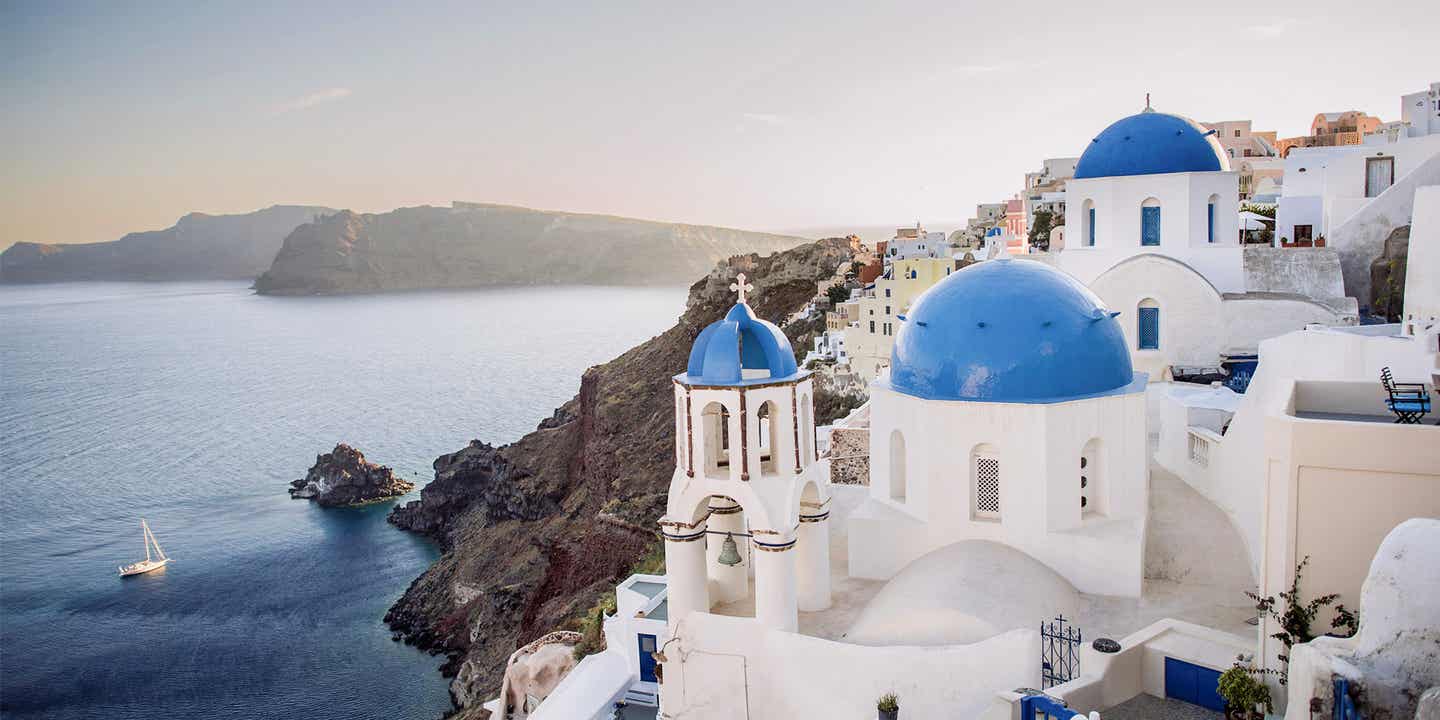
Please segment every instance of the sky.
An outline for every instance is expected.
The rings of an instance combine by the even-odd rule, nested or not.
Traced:
[[[366,212],[463,200],[767,230],[930,223],[937,230],[968,218],[978,202],[1004,200],[1045,157],[1076,156],[1108,123],[1141,109],[1148,91],[1157,109],[1202,120],[1253,119],[1257,129],[1304,135],[1315,112],[1356,109],[1398,120],[1400,97],[1440,78],[1440,15],[1415,2],[1372,13],[1349,2],[961,2],[494,3],[22,2],[0,1],[0,181],[0,248],[15,242],[96,242],[170,225],[187,212],[239,213],[281,203],[324,205]]]

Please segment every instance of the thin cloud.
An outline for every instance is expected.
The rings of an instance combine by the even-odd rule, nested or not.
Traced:
[[[1261,37],[1277,37],[1287,32],[1294,23],[1289,20],[1278,20],[1272,23],[1264,24],[1252,25],[1245,28],[1247,32],[1252,33]]]
[[[767,113],[762,113],[746,112],[741,114],[742,119],[746,121],[756,122],[768,125],[775,126],[783,125],[789,121],[789,118],[783,115]]]
[[[968,76],[976,76],[990,74],[1004,70],[1006,67],[1002,65],[982,65],[973,64],[959,66],[954,69],[956,73]]]
[[[349,96],[353,93],[349,88],[335,87],[298,97],[279,104],[271,108],[270,115],[277,116],[286,113],[308,109],[326,103],[342,99]]]

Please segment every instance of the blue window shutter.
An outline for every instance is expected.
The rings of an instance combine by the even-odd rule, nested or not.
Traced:
[[[1211,243],[1215,243],[1215,205],[1213,202],[1208,204],[1207,209],[1207,242]]]
[[[1142,207],[1142,246],[1160,246],[1160,207]]]
[[[1160,313],[1158,308],[1147,308],[1143,307],[1138,309],[1138,347],[1142,350],[1148,350],[1159,349],[1159,327]]]
[[[1095,209],[1093,206],[1088,209],[1088,245],[1092,247],[1095,245]]]

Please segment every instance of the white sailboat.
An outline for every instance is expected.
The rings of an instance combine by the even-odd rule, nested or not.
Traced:
[[[122,577],[146,573],[162,568],[170,562],[143,517],[141,521],[145,544],[146,560],[119,567],[119,573]],[[154,552],[153,556],[151,550],[153,545]]]

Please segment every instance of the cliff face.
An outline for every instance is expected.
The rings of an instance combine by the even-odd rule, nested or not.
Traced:
[[[656,541],[654,521],[661,515],[673,464],[672,375],[683,370],[693,338],[734,304],[734,294],[727,288],[737,272],[745,272],[756,286],[751,305],[760,316],[777,323],[804,306],[843,263],[847,266],[856,248],[841,240],[824,240],[763,258],[755,255],[732,257],[691,287],[686,312],[671,329],[584,374],[579,394],[519,441],[496,449],[478,442],[435,461],[436,477],[417,500],[393,511],[391,521],[438,539],[445,551],[390,610],[385,619],[410,642],[451,656],[445,672],[457,675],[451,689],[458,706],[474,710],[498,688],[507,656],[528,641],[567,624],[621,578]]]
[[[336,212],[319,206],[276,206],[246,214],[213,216],[194,212],[181,218],[174,226],[163,230],[132,233],[114,241],[84,244],[40,244],[20,241],[0,254],[0,282],[43,282],[93,280],[171,280],[252,279],[269,267],[287,234],[315,217]]]
[[[288,493],[294,499],[312,499],[324,506],[343,506],[360,504],[400,496],[413,490],[414,484],[395,477],[391,468],[367,461],[362,452],[341,442],[331,452],[317,456],[315,464],[308,471],[306,477],[292,482]]]
[[[428,288],[456,288],[506,284],[679,284],[705,273],[719,260],[739,253],[778,251],[805,242],[800,238],[714,227],[664,223],[605,216],[542,211],[509,206],[457,203],[451,208],[426,207],[404,208],[381,214],[359,214],[347,211],[298,228],[286,239],[269,270],[257,280],[256,289],[263,294],[323,294]]]

